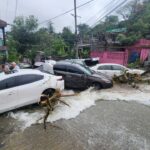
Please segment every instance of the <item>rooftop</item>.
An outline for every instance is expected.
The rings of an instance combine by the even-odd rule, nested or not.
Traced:
[[[7,26],[7,23],[5,21],[1,20],[0,21],[0,28],[3,28]]]

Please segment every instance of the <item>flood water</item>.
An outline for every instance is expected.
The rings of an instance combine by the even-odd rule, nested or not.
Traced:
[[[71,150],[69,149],[78,150],[76,149],[83,150],[126,150],[150,150],[150,107],[150,85],[140,85],[140,90],[130,88],[129,86],[119,85],[121,86],[116,86],[111,89],[104,90],[98,91],[94,91],[91,89],[82,92],[78,95],[74,97],[63,98],[70,106],[70,107],[63,105],[58,105],[53,112],[50,116],[49,115],[46,132],[43,128],[42,120],[38,121],[44,114],[43,109],[38,106],[34,106],[5,114],[0,116],[0,149],[7,150],[51,150]],[[73,93],[73,91],[65,91],[65,93]],[[54,125],[57,127],[52,126],[50,122]]]

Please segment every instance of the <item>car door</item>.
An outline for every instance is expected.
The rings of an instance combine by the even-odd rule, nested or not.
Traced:
[[[21,75],[17,77],[18,84],[19,90],[18,94],[19,96],[21,106],[22,104],[27,105],[25,104],[30,104],[34,103],[38,101],[42,91],[44,80],[43,81],[44,76],[43,75],[31,74],[27,74],[25,75]]]
[[[18,88],[16,84],[16,77],[12,77],[5,79],[1,81],[0,82],[0,112],[2,112],[10,110],[16,107],[18,103],[19,99],[18,98]]]
[[[60,64],[56,64],[56,66],[55,64],[53,68],[54,70],[54,74],[60,76],[62,76],[65,82],[65,87],[67,83],[66,73],[67,75],[66,65],[62,64],[64,65]]]
[[[67,68],[66,81],[66,85],[67,87],[76,88],[85,88],[85,80],[86,82],[85,78],[85,75],[83,71],[79,68],[75,66],[71,65],[73,66],[70,65],[70,67],[68,64]]]
[[[125,68],[121,66],[117,65],[112,65],[112,69],[114,73],[114,75],[118,76],[122,74],[123,74],[123,73],[125,70]]]
[[[112,67],[111,65],[102,65],[97,68],[99,70],[97,71],[105,74],[109,76],[113,76],[113,72]]]

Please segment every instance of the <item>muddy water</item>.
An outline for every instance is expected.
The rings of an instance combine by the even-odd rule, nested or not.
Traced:
[[[20,110],[7,115],[0,116],[0,149],[5,150],[72,150],[100,150],[129,150],[150,150],[150,111],[149,102],[150,98],[149,93],[149,86],[141,86],[142,92],[132,89],[129,90],[129,87],[114,87],[114,88],[99,92],[84,91],[80,96],[74,98],[64,99],[71,105],[71,109],[65,106],[61,106],[57,107],[56,111],[50,116],[48,121],[51,121],[57,126],[61,128],[54,127],[47,123],[47,129],[45,132],[41,123],[36,124],[37,119],[43,115],[43,112],[41,108],[37,107]]]

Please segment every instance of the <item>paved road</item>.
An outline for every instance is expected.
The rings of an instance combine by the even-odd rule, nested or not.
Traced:
[[[19,130],[15,129],[16,123],[13,119],[0,116],[0,140],[1,142],[0,149],[5,150],[150,150],[150,107],[139,104],[134,102],[114,101],[97,101],[96,105],[82,112],[79,116],[74,119],[68,120],[60,120],[54,123],[62,129],[52,127],[49,123],[46,131],[43,130],[43,126],[41,124],[33,125],[27,129],[23,132]]]

